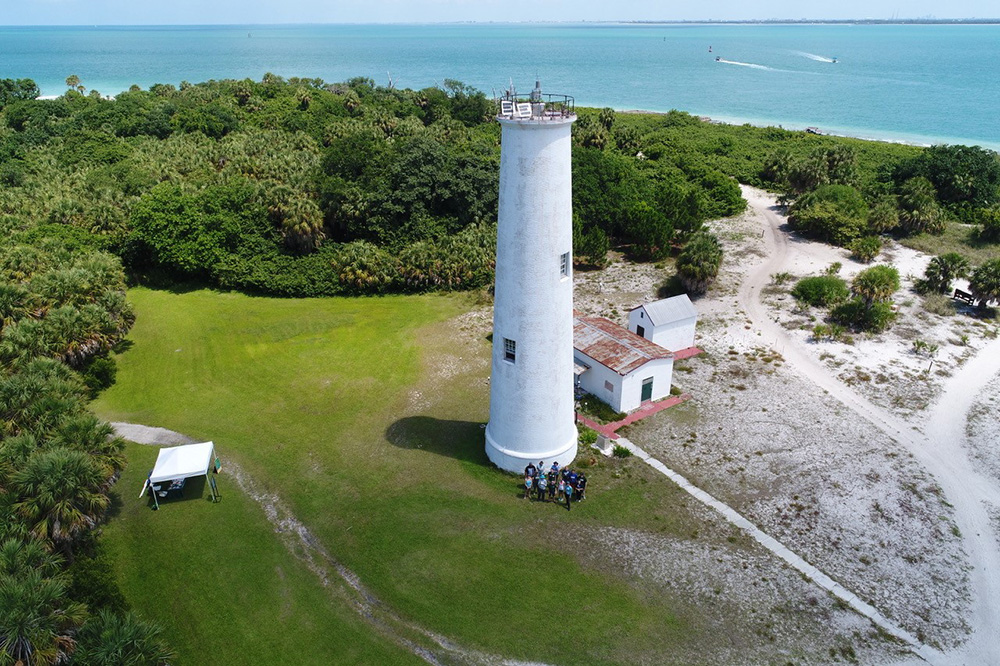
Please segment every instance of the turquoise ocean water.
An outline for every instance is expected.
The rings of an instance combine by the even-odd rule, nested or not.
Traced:
[[[448,24],[440,25],[361,25],[0,28],[0,77],[35,78],[45,95],[62,94],[66,76],[76,73],[87,87],[110,95],[135,85],[228,78],[259,78],[268,71],[284,76],[319,77],[330,82],[366,75],[385,85],[389,73],[398,87],[423,88],[453,77],[491,94],[513,80],[520,90],[529,90],[538,74],[546,91],[574,95],[578,104],[664,111],[674,108],[723,120],[795,127],[816,126],[827,132],[919,143],[971,143],[1000,150],[1000,25],[754,25]]]

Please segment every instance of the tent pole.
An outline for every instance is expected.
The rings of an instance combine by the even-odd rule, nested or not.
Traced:
[[[152,493],[154,500],[155,510],[158,510],[159,506],[158,504],[157,491],[153,488],[151,483],[150,489]]]

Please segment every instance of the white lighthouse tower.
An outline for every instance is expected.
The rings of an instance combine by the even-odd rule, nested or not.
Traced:
[[[486,451],[491,461],[506,471],[521,472],[529,462],[569,464],[576,456],[578,435],[575,423],[574,398],[571,161],[571,125],[576,119],[572,97],[542,95],[538,82],[528,99],[519,99],[512,89],[502,101],[497,119],[502,127],[490,412],[486,435]]]

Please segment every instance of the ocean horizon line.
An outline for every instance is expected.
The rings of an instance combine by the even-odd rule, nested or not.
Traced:
[[[0,29],[17,28],[62,28],[77,29],[100,28],[172,28],[205,27],[216,28],[326,26],[415,26],[454,25],[459,26],[482,25],[608,25],[627,26],[686,25],[703,26],[736,25],[803,26],[860,25],[898,26],[915,25],[1000,25],[1000,16],[995,17],[907,18],[880,19],[871,17],[810,19],[778,18],[756,19],[620,19],[528,20],[521,21],[505,20],[404,21],[305,21],[230,23],[47,23],[0,24]]]

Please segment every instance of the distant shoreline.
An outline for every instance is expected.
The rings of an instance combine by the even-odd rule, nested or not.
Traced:
[[[829,131],[816,127],[817,135],[911,146],[922,148],[927,148],[936,145],[958,145],[977,146],[1000,153],[1000,146],[958,138],[947,140],[936,141],[929,139],[924,140],[878,136],[877,131],[870,134],[853,133],[848,131]],[[747,125],[759,128],[773,127],[794,132],[806,132],[810,126],[787,125],[764,121],[753,121],[734,119],[722,119],[686,112],[705,123],[734,126]],[[666,115],[670,112],[641,109],[615,109],[620,113],[644,115]]]
[[[17,28],[73,29],[138,28],[160,29],[165,28],[222,28],[324,26],[416,26],[450,25],[463,26],[513,25],[626,25],[654,26],[659,25],[1000,25],[1000,17],[990,18],[903,18],[878,19],[874,18],[804,19],[683,19],[603,19],[560,21],[553,20],[525,21],[493,21],[489,20],[473,21],[361,22],[293,22],[259,23],[175,23],[141,24],[114,23],[100,24],[0,24],[0,29]]]

